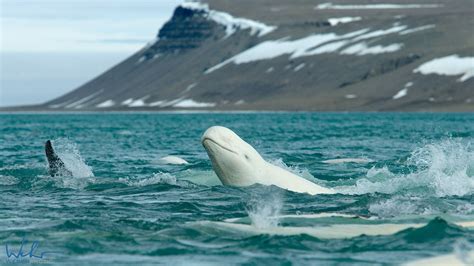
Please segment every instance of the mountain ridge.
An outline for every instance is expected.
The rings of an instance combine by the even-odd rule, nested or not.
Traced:
[[[370,1],[327,3],[301,0],[297,1],[269,0],[251,1],[210,0],[205,3],[186,3],[176,8],[172,17],[160,30],[156,40],[119,64],[73,91],[41,105],[22,108],[54,111],[215,110],[367,111],[474,111],[474,35],[470,29],[474,27],[474,8],[469,1],[450,2],[446,0],[437,2],[423,1],[418,4],[408,4],[404,1],[391,1],[391,6],[376,4]],[[459,27],[459,21],[463,21],[464,26]]]

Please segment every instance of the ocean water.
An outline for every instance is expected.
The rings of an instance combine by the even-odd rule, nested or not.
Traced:
[[[469,226],[473,226],[474,216],[474,114],[308,113],[184,113],[178,114],[118,113],[114,114],[0,114],[0,264],[19,263],[39,263],[65,265],[153,265],[157,264],[178,265],[288,264],[339,265],[351,263],[357,265],[384,265],[408,263],[424,258],[449,254],[467,264],[473,264],[474,232]],[[257,185],[245,188],[226,187],[221,185],[200,142],[200,135],[213,124],[229,127],[259,151],[265,159],[323,186],[334,188],[339,193],[332,195],[316,195],[300,194],[273,187]],[[74,176],[49,177],[44,152],[44,141],[52,139],[58,153],[72,172]],[[185,165],[163,165],[159,159],[167,155],[179,156],[190,163]],[[347,158],[359,159],[357,163],[326,163],[322,161]]]

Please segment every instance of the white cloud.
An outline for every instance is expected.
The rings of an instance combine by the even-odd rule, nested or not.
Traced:
[[[53,0],[40,1],[26,0],[22,1],[6,0],[2,4],[2,39],[1,52],[132,52],[136,51],[142,47],[149,41],[153,40],[159,29],[170,17],[175,6],[182,2],[177,0],[159,1],[146,1],[142,0],[136,1],[112,0],[98,1],[85,0],[61,1]]]

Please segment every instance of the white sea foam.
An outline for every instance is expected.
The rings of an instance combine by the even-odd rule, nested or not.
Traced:
[[[271,188],[262,188],[261,193],[255,194],[247,206],[247,211],[250,218],[253,226],[257,228],[266,228],[278,226],[279,221],[278,216],[280,215],[283,205],[283,195],[277,191],[270,191],[270,194],[265,192]]]
[[[322,161],[322,163],[331,164],[335,164],[352,163],[369,163],[374,161],[366,158],[339,158],[337,159],[331,159]]]
[[[121,182],[125,183],[130,186],[142,187],[145,186],[157,184],[163,184],[176,185],[177,181],[176,177],[168,173],[156,173],[152,176],[147,178],[140,178],[142,179],[134,178],[119,178],[118,181]]]
[[[401,196],[397,196],[371,204],[368,209],[371,213],[375,214],[379,217],[383,218],[387,218],[398,217],[404,215],[410,215],[414,214],[423,215],[428,215],[439,212],[438,210],[433,208],[429,203],[425,202],[422,198],[413,196],[409,197]]]
[[[356,194],[377,193],[394,194],[404,194],[422,196],[435,196],[439,197],[450,196],[461,196],[474,193],[474,149],[470,142],[454,139],[449,139],[436,143],[428,144],[415,150],[407,161],[406,166],[416,169],[406,174],[396,174],[391,172],[387,167],[377,168],[373,168],[368,171],[365,178],[357,179],[355,186],[339,187],[335,189],[341,193]]]
[[[4,186],[15,185],[19,183],[19,180],[16,178],[12,176],[8,176],[2,175],[0,173],[0,185]]]
[[[430,74],[446,75],[451,76],[457,76],[462,75],[458,80],[459,82],[463,82],[473,77],[474,77],[474,57],[460,57],[456,55],[452,55],[440,58],[436,58],[421,65],[412,72],[419,73],[427,75]]]

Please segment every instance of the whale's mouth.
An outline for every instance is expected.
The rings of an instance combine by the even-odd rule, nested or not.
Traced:
[[[232,150],[229,148],[222,145],[210,138],[205,137],[202,141],[203,146],[206,147],[206,141],[210,142],[220,147],[221,148],[230,152],[238,155],[238,153],[237,152]]]

